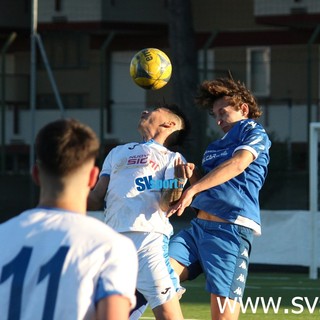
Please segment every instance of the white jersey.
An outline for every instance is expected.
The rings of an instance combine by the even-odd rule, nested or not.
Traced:
[[[110,180],[107,192],[105,198],[105,222],[114,229],[119,232],[137,231],[144,232],[157,232],[170,236],[173,230],[165,211],[161,210],[159,205],[161,194],[161,189],[157,187],[164,183],[164,184],[174,180],[174,160],[180,157],[184,162],[185,160],[180,153],[170,151],[165,147],[152,140],[145,143],[130,143],[116,147],[110,151],[104,162],[100,175],[101,176],[105,175],[110,176]]]
[[[0,225],[0,319],[60,320],[95,319],[95,304],[101,299],[114,294],[119,294],[128,298],[133,306],[135,305],[135,291],[137,271],[137,255],[133,243],[126,237],[119,234],[96,219],[71,212],[55,209],[37,208],[23,212],[18,216]]]

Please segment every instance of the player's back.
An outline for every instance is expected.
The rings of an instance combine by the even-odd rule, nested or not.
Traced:
[[[70,212],[65,212],[61,210],[45,209],[39,208],[27,211],[16,217],[0,225],[0,319],[6,320],[25,319],[35,320],[40,319],[54,319],[58,320],[77,319],[94,319],[95,302],[108,295],[118,293],[128,297],[134,305],[134,291],[136,278],[137,256],[133,245],[130,240],[116,233],[112,229],[95,219]],[[132,273],[128,276],[128,264]]]

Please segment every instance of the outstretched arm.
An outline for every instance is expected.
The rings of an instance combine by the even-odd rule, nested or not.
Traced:
[[[233,157],[226,161],[221,164],[192,185],[182,194],[179,201],[168,210],[168,217],[176,213],[179,217],[184,212],[185,208],[190,205],[194,196],[199,193],[203,191],[211,188],[221,184],[235,177],[244,171],[250,164],[254,159],[253,155],[250,151],[246,150],[240,150],[235,153]]]

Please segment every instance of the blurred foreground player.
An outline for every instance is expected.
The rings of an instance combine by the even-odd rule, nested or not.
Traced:
[[[36,138],[36,163],[32,169],[32,177],[40,187],[40,199],[37,207],[23,212],[18,216],[0,225],[0,319],[18,319],[73,320],[77,319],[120,320],[128,319],[130,310],[135,304],[135,291],[137,272],[137,256],[133,243],[127,238],[117,233],[96,219],[85,216],[87,199],[90,190],[96,183],[98,172],[95,161],[99,148],[99,142],[94,132],[88,127],[75,120],[58,120],[47,125],[41,129]]]

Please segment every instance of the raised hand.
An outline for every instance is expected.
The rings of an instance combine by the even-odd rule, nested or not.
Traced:
[[[195,165],[192,163],[183,163],[180,157],[175,160],[174,166],[175,164],[174,170],[174,174],[176,178],[183,179],[188,179],[192,176]]]
[[[186,207],[187,207],[190,205],[195,194],[192,189],[192,187],[189,187],[181,196],[178,202],[169,208],[167,212],[167,217],[169,217],[173,215],[174,214],[178,214],[176,215],[181,216],[183,213]]]

